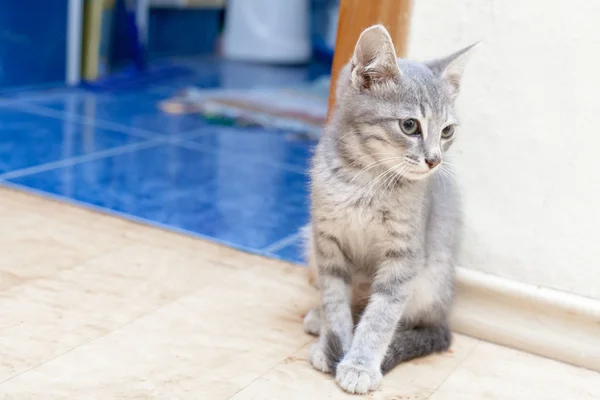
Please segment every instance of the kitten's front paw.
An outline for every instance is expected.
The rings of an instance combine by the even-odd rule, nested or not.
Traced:
[[[314,368],[322,372],[327,373],[331,372],[326,354],[320,341],[316,343],[311,347],[311,352],[310,356],[311,362]]]
[[[336,380],[342,389],[350,393],[364,394],[371,390],[374,390],[378,388],[382,378],[382,374],[379,368],[375,367],[371,368],[353,363],[348,361],[343,361],[337,366]]]

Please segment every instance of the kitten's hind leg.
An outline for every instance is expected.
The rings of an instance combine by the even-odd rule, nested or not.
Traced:
[[[321,313],[318,307],[310,310],[306,315],[304,319],[304,331],[309,334],[316,336],[319,336],[320,331],[321,327]]]
[[[404,330],[400,329],[396,331],[381,366],[382,373],[385,374],[402,362],[431,354],[445,351],[450,347],[452,339],[452,335],[447,325],[419,327]]]

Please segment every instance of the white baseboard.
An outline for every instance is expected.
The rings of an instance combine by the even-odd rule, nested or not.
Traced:
[[[457,296],[452,319],[452,329],[456,332],[589,369],[600,371],[600,301],[585,298],[545,288],[541,288],[470,270],[459,268],[457,272]]]

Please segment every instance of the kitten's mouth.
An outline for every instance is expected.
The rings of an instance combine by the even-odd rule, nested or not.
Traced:
[[[413,180],[418,180],[423,179],[432,174],[437,170],[435,169],[436,168],[425,171],[411,171],[405,175],[410,179]]]

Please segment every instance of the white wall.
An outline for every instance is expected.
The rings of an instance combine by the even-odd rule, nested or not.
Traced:
[[[467,67],[459,105],[462,126],[459,140],[453,151],[465,194],[466,234],[462,266],[529,283],[600,299],[600,97],[600,0],[553,1],[531,0],[417,0],[414,7],[409,52],[410,58],[425,59],[448,53],[478,40],[483,41],[473,54]]]

